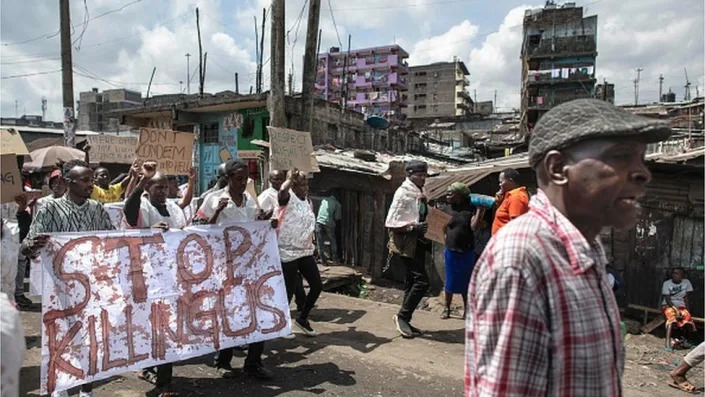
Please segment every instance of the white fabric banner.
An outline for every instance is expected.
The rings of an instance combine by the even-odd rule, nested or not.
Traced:
[[[291,322],[275,232],[267,221],[232,224],[226,227],[202,226],[164,232],[149,230],[53,234],[49,244],[41,253],[42,275],[42,350],[41,387],[42,393],[62,390],[129,371],[203,355],[225,348],[279,337],[290,333]]]

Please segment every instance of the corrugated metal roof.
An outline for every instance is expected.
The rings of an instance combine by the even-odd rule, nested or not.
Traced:
[[[528,156],[527,152],[526,153],[495,159],[485,161],[471,165],[465,165],[449,169],[437,176],[428,179],[426,183],[426,188],[429,200],[438,199],[444,195],[449,185],[455,182],[462,182],[469,186],[473,185],[485,177],[494,173],[498,173],[507,168],[521,169],[529,167]],[[653,153],[646,156],[646,161],[662,163],[680,163],[700,157],[705,156],[705,147],[697,147],[681,153]]]
[[[315,155],[320,167],[330,168],[378,176],[381,176],[386,179],[391,179],[390,164],[394,162],[403,163],[410,160],[421,160],[429,164],[429,174],[437,174],[447,169],[452,166],[452,164],[421,156],[415,155],[392,155],[375,152],[376,161],[365,161],[354,156],[354,150],[335,150],[315,149]]]

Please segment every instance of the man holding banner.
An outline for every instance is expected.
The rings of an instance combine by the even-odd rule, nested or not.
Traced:
[[[47,245],[50,236],[46,233],[100,231],[114,229],[108,214],[100,203],[90,199],[93,189],[93,172],[87,163],[81,160],[70,160],[63,165],[62,176],[67,181],[68,191],[65,196],[48,202],[38,211],[33,220],[27,237],[22,244],[22,253],[32,258],[37,258],[40,249]],[[92,397],[93,395],[91,383],[82,384],[79,397]],[[53,394],[53,396],[68,396],[66,390]]]
[[[200,219],[210,224],[216,224],[220,226],[237,222],[245,222],[254,221],[262,218],[262,212],[258,211],[255,199],[246,191],[249,171],[246,163],[238,159],[230,159],[224,166],[223,173],[228,182],[227,186],[208,195],[196,214],[196,218]],[[261,357],[264,350],[264,342],[257,342],[249,345],[243,371],[247,374],[257,379],[268,380],[273,378],[273,374],[263,366]],[[218,351],[214,357],[214,364],[223,378],[234,378],[234,372],[230,363],[233,356],[233,348],[228,348]],[[277,227],[276,220],[273,220],[272,226]]]
[[[193,185],[195,178],[195,172],[193,168],[189,175],[189,187],[186,195],[178,204],[167,200],[168,182],[167,176],[159,172],[155,172],[156,163],[144,163],[142,169],[142,176],[124,205],[125,220],[130,228],[157,228],[165,230],[171,229],[182,229],[188,225],[182,209],[190,203],[193,190]],[[138,377],[156,386],[159,397],[171,397],[178,396],[177,392],[169,390],[172,378],[173,366],[171,363],[145,369],[138,373]]]

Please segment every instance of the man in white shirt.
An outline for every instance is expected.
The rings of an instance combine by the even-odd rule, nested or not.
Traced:
[[[124,208],[125,220],[129,227],[142,229],[155,228],[166,230],[170,228],[179,229],[184,228],[187,224],[183,209],[189,205],[192,199],[196,173],[194,168],[190,169],[188,187],[185,195],[178,203],[167,200],[169,188],[169,178],[160,172],[156,172],[156,163],[148,162],[143,165],[141,179],[125,202]],[[160,396],[169,397],[178,396],[177,392],[171,390],[173,367],[172,362],[158,366],[147,368],[138,373],[139,378],[154,384]]]
[[[204,221],[209,224],[226,225],[235,222],[244,222],[257,220],[262,218],[254,198],[247,192],[248,176],[248,167],[242,160],[229,160],[224,166],[224,174],[227,179],[227,186],[208,195],[196,214],[196,218]],[[261,358],[264,348],[264,342],[257,342],[249,345],[243,372],[257,379],[267,380],[272,378],[273,374],[263,366]],[[234,353],[232,347],[218,351],[214,358],[214,363],[222,377],[227,378],[235,377],[230,362]]]
[[[695,325],[689,312],[689,293],[694,290],[692,285],[686,277],[684,268],[677,267],[672,270],[671,279],[664,281],[662,288],[662,310],[666,318],[666,338],[665,342],[667,350],[671,350],[673,346],[671,335],[674,326],[686,332],[691,332],[695,330]],[[683,348],[689,346],[687,340],[683,342],[679,341],[679,344],[684,344]]]
[[[261,209],[266,213],[272,212],[275,217],[277,216],[277,211],[279,207],[278,199],[279,189],[286,179],[286,172],[279,170],[272,170],[269,175],[270,187],[262,192],[257,199]],[[306,295],[303,284],[303,280],[299,275],[295,292],[295,303],[299,313],[302,309],[306,300]]]
[[[270,187],[262,192],[257,198],[260,206],[264,212],[268,212],[278,207],[278,196],[279,190],[286,178],[286,173],[280,170],[272,170],[269,175]]]

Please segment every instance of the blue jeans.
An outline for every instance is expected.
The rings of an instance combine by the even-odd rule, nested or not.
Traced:
[[[331,259],[335,261],[339,259],[337,248],[336,231],[335,226],[325,225],[320,223],[316,223],[316,228],[315,228],[318,251],[320,259],[324,262],[326,261],[325,248],[324,243],[326,239],[330,241],[331,251]]]

